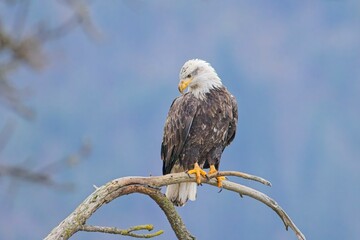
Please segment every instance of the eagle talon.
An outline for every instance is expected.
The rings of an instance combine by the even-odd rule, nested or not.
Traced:
[[[216,178],[217,180],[217,184],[218,188],[221,188],[219,192],[223,191],[222,190],[222,181],[227,179],[225,178],[227,177],[222,176],[218,176]],[[211,174],[219,172],[216,169],[214,165],[210,165],[210,169],[208,174]]]
[[[201,176],[206,177],[207,177],[206,172],[200,168],[200,167],[197,162],[194,164],[194,168],[192,170],[188,170],[187,173],[187,174],[191,175],[189,174],[195,174],[196,178],[196,181],[198,185],[201,185]]]

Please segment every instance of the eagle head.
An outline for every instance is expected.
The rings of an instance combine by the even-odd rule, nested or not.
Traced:
[[[189,92],[194,94],[194,96],[201,99],[204,98],[205,94],[214,88],[221,88],[222,84],[221,80],[214,69],[210,64],[203,60],[197,59],[193,59],[186,62],[181,69],[179,75],[180,81],[178,87],[179,91],[183,94],[184,90],[188,87]]]

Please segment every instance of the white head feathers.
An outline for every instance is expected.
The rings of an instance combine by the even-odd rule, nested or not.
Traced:
[[[208,92],[212,89],[217,88],[221,88],[222,84],[221,80],[214,69],[210,64],[203,60],[197,59],[193,59],[186,62],[181,69],[179,76],[181,81],[189,81],[188,86],[189,92],[193,93],[195,97],[202,99],[205,95]]]

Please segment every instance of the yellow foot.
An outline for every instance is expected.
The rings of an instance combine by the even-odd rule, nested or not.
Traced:
[[[222,181],[227,179],[223,176],[220,176],[215,178],[217,178],[217,186],[220,188],[222,188]],[[214,165],[210,165],[210,169],[208,173],[209,174],[217,173],[218,172],[215,167]]]
[[[201,176],[205,177],[207,176],[205,171],[201,169],[199,165],[197,164],[199,163],[195,163],[194,167],[195,168],[186,172],[189,174],[196,174],[196,181],[199,186],[201,183]]]

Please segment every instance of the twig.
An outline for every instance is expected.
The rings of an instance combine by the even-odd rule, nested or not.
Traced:
[[[152,231],[154,227],[152,227],[154,226],[149,224],[147,225],[140,225],[132,227],[128,229],[121,229],[114,227],[93,226],[89,225],[85,225],[81,226],[80,230],[82,231],[91,232],[99,232],[112,234],[116,234],[120,235],[133,237],[138,238],[152,238],[160,235],[165,231],[161,230],[160,230],[154,233],[146,234],[139,234],[133,233],[134,231],[145,230]]]
[[[193,237],[187,230],[180,217],[171,203],[157,188],[168,185],[184,182],[195,182],[195,176],[189,176],[185,173],[177,173],[163,176],[147,177],[126,177],[113,180],[95,190],[86,200],[82,203],[64,220],[56,227],[55,227],[45,239],[47,240],[58,239],[68,239],[83,227],[92,214],[103,205],[110,202],[123,195],[137,192],[148,195],[159,205],[166,215],[175,233],[179,239],[193,239]],[[277,213],[284,223],[286,228],[290,227],[295,233],[299,240],[305,240],[305,237],[282,208],[272,199],[263,193],[249,187],[228,181],[223,181],[223,188],[240,194],[249,196],[265,204],[271,208]],[[214,178],[217,174],[209,175],[209,180],[203,179],[206,184],[217,186],[217,182]],[[222,176],[245,176],[242,173],[228,172],[218,172]],[[250,175],[246,175],[246,179],[258,179],[260,178]],[[181,236],[177,234],[183,234]]]
[[[234,171],[223,171],[215,173],[207,176],[210,178],[212,178],[220,176],[234,176],[242,178],[249,180],[251,180],[259,182],[267,186],[272,186],[271,182],[263,178],[253,175],[246,173]]]

